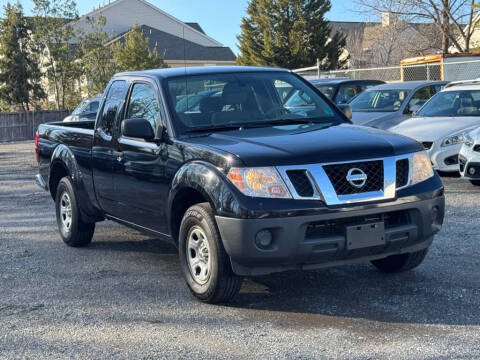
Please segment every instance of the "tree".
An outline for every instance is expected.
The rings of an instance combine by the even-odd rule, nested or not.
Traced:
[[[156,46],[150,51],[148,44],[148,38],[146,38],[138,26],[134,26],[129,32],[125,34],[124,39],[121,40],[112,45],[113,56],[117,64],[120,71],[132,71],[168,67],[158,53]]]
[[[82,63],[87,86],[86,92],[91,96],[102,92],[111,78],[118,70],[118,66],[113,57],[112,50],[107,44],[110,40],[110,36],[105,32],[104,28],[106,21],[105,17],[101,16],[97,18],[87,18],[87,22],[93,30],[82,37],[81,45],[82,55]]]
[[[327,70],[342,67],[346,61],[340,59],[345,45],[345,36],[339,33],[331,34],[331,28],[324,15],[331,9],[330,0],[250,0],[247,9],[247,15],[242,19],[241,34],[237,37],[241,54],[236,61],[241,65],[260,65],[277,66],[287,68],[297,68],[311,66],[318,58],[322,68]]]
[[[56,109],[70,108],[77,105],[78,101],[81,99],[80,86],[82,71],[82,66],[79,54],[81,48],[77,45],[78,37],[72,25],[72,20],[78,19],[78,14],[75,1],[71,0],[33,0],[34,4],[34,38],[37,44],[41,47],[42,55],[42,65],[48,84],[50,92],[54,95]]]
[[[474,0],[355,0],[363,10],[369,13],[373,12],[377,14],[386,13],[390,13],[405,21],[410,22],[417,21],[417,22],[434,24],[441,36],[443,53],[448,53],[451,45],[459,52],[466,52],[470,51],[470,46],[471,38],[476,26],[475,19]]]
[[[45,96],[40,83],[41,75],[35,55],[35,51],[29,31],[27,21],[23,14],[22,6],[18,2],[12,6],[9,2],[4,8],[5,16],[0,22],[0,101],[10,107],[13,105],[20,105],[23,110],[29,110],[31,105]]]

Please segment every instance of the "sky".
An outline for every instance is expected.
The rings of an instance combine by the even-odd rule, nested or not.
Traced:
[[[146,0],[166,12],[185,22],[195,22],[199,23],[207,34],[216,40],[229,47],[236,53],[238,53],[236,36],[240,33],[241,20],[244,15],[248,0]],[[328,20],[345,21],[357,21],[362,20],[362,16],[354,11],[354,7],[353,0],[331,0],[332,6],[332,10],[327,14]],[[77,6],[81,16],[100,6],[108,3],[108,0],[77,0]],[[20,0],[26,14],[30,15],[33,8],[33,1],[29,0]],[[0,0],[1,8],[7,3],[7,0]]]

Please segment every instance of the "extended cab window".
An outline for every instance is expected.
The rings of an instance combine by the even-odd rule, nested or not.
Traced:
[[[110,87],[106,96],[105,103],[103,107],[102,115],[100,119],[99,127],[106,135],[113,136],[113,130],[116,118],[119,112],[123,105],[127,90],[128,90],[128,84],[123,80],[117,80],[112,83]]]
[[[172,78],[167,81],[166,91],[170,109],[176,119],[175,124],[179,132],[187,132],[202,128],[222,128],[238,126],[267,126],[273,123],[283,122],[331,125],[340,123],[344,121],[337,111],[313,90],[294,74],[280,72],[255,72],[191,75]]]
[[[156,98],[154,89],[149,84],[143,83],[135,83],[132,90],[128,104],[126,118],[130,119],[135,118],[141,118],[149,121],[155,131],[156,130],[157,124],[157,120],[159,117],[159,106],[158,102]]]

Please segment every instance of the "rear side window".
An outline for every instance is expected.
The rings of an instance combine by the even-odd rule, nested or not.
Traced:
[[[126,95],[128,89],[128,85],[126,81],[122,80],[117,80],[112,83],[107,93],[104,106],[103,107],[102,115],[100,119],[100,123],[98,127],[106,134],[113,137],[113,131],[115,122],[118,115],[123,105]]]
[[[410,101],[408,105],[408,107],[415,105],[421,106],[427,102],[433,95],[434,94],[430,86],[428,86],[420,89],[415,92]]]
[[[350,84],[348,85],[342,85],[339,90],[336,99],[336,103],[340,104],[347,103],[353,98],[360,92],[359,88],[354,84]]]
[[[159,117],[159,106],[158,102],[156,98],[154,89],[150,85],[143,83],[136,83],[133,87],[128,104],[126,118],[141,118],[149,121],[155,131],[156,130],[157,124],[157,120]]]
[[[92,101],[91,103],[90,101],[89,107],[89,111],[94,112],[98,111],[99,103],[99,101]]]

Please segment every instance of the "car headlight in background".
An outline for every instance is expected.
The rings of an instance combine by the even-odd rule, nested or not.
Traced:
[[[466,146],[471,147],[473,146],[474,142],[473,138],[469,135],[471,134],[466,134],[464,138],[464,143]]]
[[[232,182],[234,186],[244,194],[248,196],[271,198],[292,198],[292,197],[280,175],[276,169],[271,167],[255,167],[251,168],[231,168],[227,175],[228,179]]]
[[[443,147],[450,146],[463,143],[465,140],[466,132],[461,132],[463,133],[458,133],[450,136],[444,139],[442,142],[441,146]]]
[[[434,176],[434,172],[432,167],[430,158],[425,151],[420,151],[422,152],[417,152],[413,154],[412,159],[411,170],[412,174],[411,177],[411,185],[417,184],[430,178]]]

